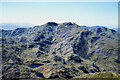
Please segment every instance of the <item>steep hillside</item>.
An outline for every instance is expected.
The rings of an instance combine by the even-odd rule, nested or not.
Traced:
[[[118,74],[120,70],[118,66],[119,66],[120,61],[118,57],[118,34],[115,30],[109,29],[105,27],[96,27],[89,29],[85,28],[74,23],[68,22],[67,22],[60,24],[53,22],[48,22],[48,23],[38,26],[36,26],[32,28],[19,28],[12,30],[1,30],[0,33],[3,35],[0,35],[0,41],[2,49],[3,70],[3,79],[8,78],[60,78],[72,78],[78,76],[84,75],[85,74],[89,74],[93,73],[100,72],[112,71],[117,73]]]

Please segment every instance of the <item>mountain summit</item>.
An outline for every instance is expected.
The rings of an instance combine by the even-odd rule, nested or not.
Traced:
[[[46,23],[46,26],[57,26],[59,25],[55,22],[50,22]]]

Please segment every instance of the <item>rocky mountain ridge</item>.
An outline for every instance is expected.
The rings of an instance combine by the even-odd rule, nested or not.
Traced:
[[[119,70],[118,63],[119,65],[118,50],[118,35],[119,33],[114,30],[106,28],[107,27],[97,27],[89,29],[80,26],[75,23],[69,22],[67,22],[60,24],[53,22],[48,22],[48,23],[38,26],[36,26],[32,28],[19,28],[12,30],[0,30],[1,35],[0,36],[0,41],[2,49],[3,69],[3,78],[44,78],[40,76],[41,74],[46,78],[71,78],[85,74],[94,73],[98,72],[113,71],[118,72]],[[40,64],[44,64],[40,66],[35,68],[29,68],[31,67],[27,66],[31,64]]]

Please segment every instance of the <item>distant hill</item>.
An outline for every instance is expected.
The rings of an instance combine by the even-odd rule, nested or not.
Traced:
[[[118,49],[118,32],[112,29],[111,29],[104,27],[100,27],[98,26],[90,28],[89,29],[85,27],[77,25],[76,23],[68,22],[63,23],[59,24],[55,22],[49,22],[47,23],[42,25],[38,25],[30,28],[18,28],[11,30],[0,30],[0,43],[2,43],[2,48],[3,72],[3,79],[9,78],[13,79],[14,78],[38,78],[40,79],[45,78],[49,78],[53,79],[58,78],[74,78],[74,77],[88,74],[92,75],[90,74],[100,73],[96,75],[102,74],[98,77],[102,78],[106,76],[101,77],[104,72],[108,72],[111,71],[117,73],[115,74],[119,74],[120,69],[119,69],[118,65],[120,62],[118,55],[119,50]],[[108,74],[106,75],[112,76],[113,73]]]
[[[0,29],[8,30],[12,30],[18,28],[26,28],[33,27],[35,25],[28,23],[0,23]]]
[[[81,27],[89,29],[94,28],[98,28],[96,27],[103,28],[108,28],[110,27],[102,26],[81,26]],[[114,28],[113,27],[109,28],[112,29],[116,31],[118,31],[118,28]]]

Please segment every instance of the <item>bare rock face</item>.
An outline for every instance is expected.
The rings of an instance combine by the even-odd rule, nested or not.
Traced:
[[[32,28],[18,28],[14,30],[0,30],[1,35],[0,36],[0,41],[2,48],[3,71],[3,79],[9,78],[13,79],[14,78],[41,78],[39,79],[46,78],[71,78],[85,74],[100,72],[105,71],[119,71],[118,65],[120,61],[119,62],[118,55],[118,35],[119,33],[111,29],[110,29],[103,27],[94,27],[89,29],[70,22],[67,22],[60,24],[53,22],[49,22],[45,24],[40,26],[36,26]],[[32,68],[27,65],[33,64]],[[38,66],[34,68],[33,67],[33,66]]]

